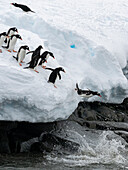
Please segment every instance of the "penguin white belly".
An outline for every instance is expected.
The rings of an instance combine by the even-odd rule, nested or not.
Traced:
[[[22,49],[21,49],[18,55],[18,63],[19,63],[24,60],[26,52],[26,50]]]
[[[0,46],[2,46],[4,42],[5,36],[1,36],[0,41]]]
[[[82,97],[88,98],[93,96],[91,93],[90,95],[84,94],[79,95]]]
[[[17,39],[16,37],[12,37],[14,38],[10,40],[9,46],[8,50],[14,50],[14,49]]]
[[[11,30],[8,36],[10,36],[14,35],[14,31],[12,30]]]
[[[7,35],[10,37],[7,37],[7,44],[9,40],[12,35],[14,35],[14,31],[11,30],[9,34]]]

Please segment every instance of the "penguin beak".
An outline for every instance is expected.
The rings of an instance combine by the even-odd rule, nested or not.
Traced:
[[[100,94],[99,97],[102,97]]]
[[[46,63],[48,62],[46,61],[45,61]]]
[[[65,73],[66,73],[65,69],[64,72]]]
[[[13,3],[10,4],[13,5]]]
[[[22,41],[22,38],[21,39]]]

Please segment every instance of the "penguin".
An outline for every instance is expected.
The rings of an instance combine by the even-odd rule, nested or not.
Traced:
[[[27,67],[24,67],[24,69],[26,69],[30,68],[34,70],[35,72],[39,73],[36,69],[39,64],[41,60],[42,59],[40,55],[35,55],[29,63],[26,64],[31,64]]]
[[[14,35],[16,31],[18,34],[18,31],[16,27],[13,27],[9,29],[7,33],[7,37],[4,42],[7,43],[8,43],[8,41],[12,35]]]
[[[52,52],[46,51],[45,52],[41,54],[41,58],[42,58],[39,64],[40,66],[41,64],[43,68],[47,67],[42,65],[46,62],[46,64],[49,57],[50,55],[54,60],[55,58]]]
[[[79,96],[87,98],[91,97],[95,95],[99,96],[100,97],[101,97],[100,93],[99,93],[96,91],[92,91],[88,89],[89,90],[85,90],[79,89],[78,84],[77,82],[76,84],[76,88],[75,89],[77,92]]]
[[[0,33],[0,46],[2,46],[7,35],[6,36],[6,32],[2,32],[4,33]],[[2,53],[2,50],[0,48],[0,53]]]
[[[52,72],[49,77],[48,83],[53,83],[55,88],[57,88],[55,84],[57,78],[58,76],[60,80],[61,78],[60,71],[66,72],[65,71],[62,67],[59,67],[55,69],[49,68],[44,68],[49,70],[53,71]]]
[[[9,40],[7,44],[7,46],[2,46],[2,47],[7,49],[8,52],[12,52],[10,51],[16,52],[14,49],[17,39],[21,39],[22,40],[21,36],[18,34],[14,35],[12,35]]]
[[[31,64],[29,66],[24,68],[25,69],[31,68],[32,69],[36,72],[39,73],[36,69],[40,62],[42,58],[41,57],[40,52],[42,48],[43,50],[43,48],[40,44],[36,49],[35,51],[31,51],[26,54],[32,53],[31,60],[31,61],[26,64]]]
[[[31,59],[32,61],[35,56],[40,56],[40,52],[42,48],[43,50],[43,48],[40,44],[34,51],[30,51],[26,54],[32,53]],[[27,64],[30,64],[31,60],[30,62]]]
[[[28,6],[20,4],[15,3],[11,3],[12,6],[13,4],[13,6],[21,8],[24,12],[31,12],[35,13],[35,12],[31,10]]]
[[[24,59],[25,58],[26,52],[27,49],[29,52],[29,47],[26,45],[23,46],[22,45],[19,49],[16,57],[14,55],[13,58],[15,58],[18,62],[20,66],[22,66],[21,62],[22,64]]]

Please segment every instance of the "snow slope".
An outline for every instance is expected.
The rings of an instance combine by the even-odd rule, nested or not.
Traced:
[[[14,120],[36,122],[47,122],[62,119],[66,119],[74,110],[80,100],[74,89],[77,81],[83,89],[89,88],[89,89],[101,92],[103,98],[94,97],[88,100],[100,100],[110,102],[120,102],[127,96],[128,86],[128,82],[121,69],[127,65],[128,44],[126,40],[128,35],[128,23],[127,10],[128,8],[126,0],[117,0],[116,2],[113,0],[85,0],[78,0],[80,1],[72,0],[69,1],[65,0],[51,0],[38,1],[23,0],[22,3],[28,5],[28,6],[37,13],[25,13],[20,9],[10,5],[11,1],[0,0],[0,28],[1,32],[6,31],[11,27],[16,26],[23,40],[24,41],[18,40],[15,49],[18,50],[21,45],[28,45],[32,51],[41,44],[44,48],[44,50],[50,50],[54,55],[56,59],[49,58],[47,65],[49,67],[55,68],[61,66],[66,70],[66,73],[61,72],[62,78],[61,82],[58,80],[56,84],[58,88],[56,90],[51,84],[47,83],[48,78],[50,74],[50,70],[45,70],[40,67],[38,67],[39,74],[31,70],[23,68],[30,59],[31,55],[26,56],[25,62],[21,68],[16,61],[12,58],[13,53],[9,53],[3,49],[3,53],[0,56],[0,120]],[[70,48],[71,44],[75,44],[75,48]],[[17,0],[17,4],[22,2]]]

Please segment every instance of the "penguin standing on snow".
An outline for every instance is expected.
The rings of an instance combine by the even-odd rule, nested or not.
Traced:
[[[13,58],[15,58],[18,62],[20,66],[22,66],[21,62],[22,64],[24,59],[25,58],[26,52],[27,49],[29,52],[29,47],[26,45],[23,46],[22,45],[19,49],[16,57],[14,55]]]
[[[36,56],[40,56],[41,49],[42,49],[44,48],[40,45],[33,51],[31,51],[26,54],[32,53],[31,60]],[[28,64],[29,64],[29,63],[28,62]]]
[[[1,46],[6,49],[7,49],[8,52],[12,52],[10,51],[16,52],[14,49],[17,39],[21,39],[22,40],[21,36],[18,34],[14,35],[12,35],[9,40],[7,44],[7,46]]]
[[[44,48],[40,45],[39,47],[38,45],[38,49],[37,47],[35,51],[31,51],[26,54],[33,53],[31,59],[32,60],[28,63],[26,64],[31,64],[29,66],[24,68],[24,69],[28,69],[29,68],[34,69],[35,72],[39,73],[36,69],[40,62],[42,58],[41,57],[40,53],[41,49],[42,49]]]
[[[31,10],[28,6],[20,4],[15,3],[11,3],[12,6],[13,4],[13,6],[21,8],[24,12],[31,12],[35,13],[35,12]]]
[[[43,68],[47,67],[42,65],[46,62],[46,64],[49,57],[50,56],[55,59],[55,58],[52,52],[46,51],[45,52],[41,54],[41,58],[42,58],[39,64],[40,66],[41,64]]]
[[[55,84],[57,78],[58,76],[60,80],[61,78],[60,71],[66,72],[65,71],[62,67],[59,67],[55,69],[49,68],[44,68],[49,70],[53,71],[52,72],[49,77],[48,83],[53,83],[55,88],[57,88]]]
[[[9,40],[11,36],[15,34],[16,31],[18,34],[18,31],[16,27],[13,27],[9,29],[7,33],[7,37],[4,42],[7,43],[8,43]]]
[[[0,33],[0,46],[2,46],[7,35],[6,36],[6,32],[2,32],[4,33]],[[2,53],[2,50],[0,48],[0,53]]]
[[[92,91],[88,89],[89,90],[85,90],[79,89],[77,82],[76,84],[76,88],[75,89],[77,92],[79,96],[87,98],[91,97],[95,95],[99,96],[100,97],[101,97],[100,93],[99,93],[96,91]]]

